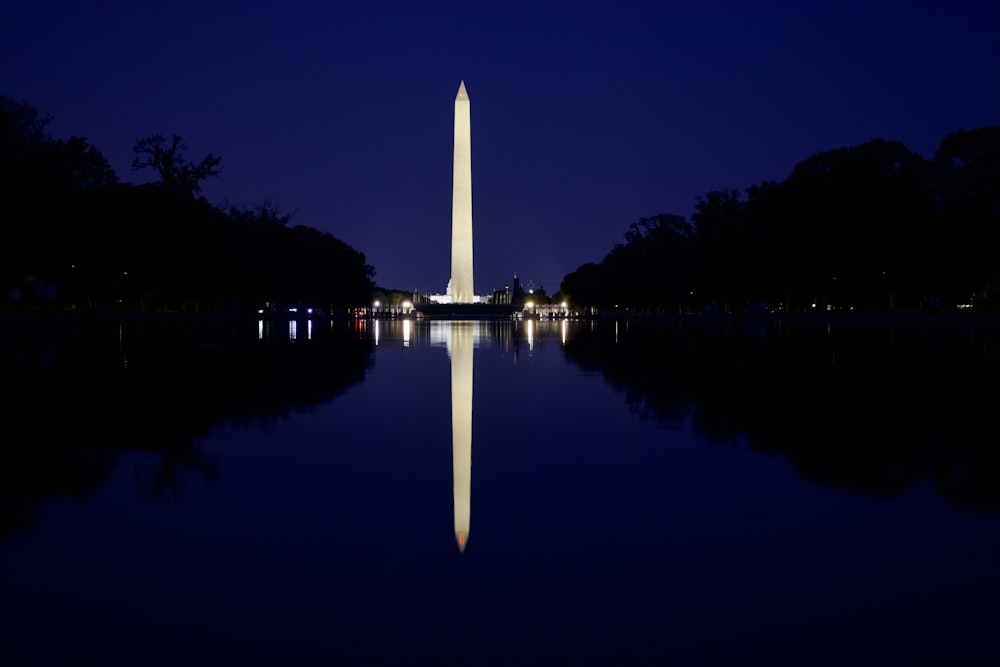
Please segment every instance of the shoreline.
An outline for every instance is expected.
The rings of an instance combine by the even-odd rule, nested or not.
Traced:
[[[904,311],[904,312],[824,313],[739,314],[719,315],[698,313],[667,315],[607,314],[532,319],[541,322],[569,321],[586,322],[610,322],[614,321],[645,322],[758,323],[779,323],[786,322],[879,324],[912,323],[968,323],[1000,325],[1000,312],[940,311],[936,312]],[[172,312],[150,313],[120,312],[46,312],[0,311],[0,324],[14,322],[157,321],[217,321],[260,320],[271,321],[314,320],[352,322],[362,320],[392,321],[409,319],[415,321],[453,320],[513,321],[510,314],[495,312],[442,312],[431,315],[382,317],[353,317],[346,315],[314,314],[293,315],[285,313],[186,313]]]

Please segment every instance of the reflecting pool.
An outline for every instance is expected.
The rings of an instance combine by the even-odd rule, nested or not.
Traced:
[[[996,664],[1000,589],[1000,328],[972,321],[715,321],[698,319],[671,322],[206,320],[25,321],[0,323],[0,371],[5,382],[0,453],[0,664],[512,664],[689,665]]]

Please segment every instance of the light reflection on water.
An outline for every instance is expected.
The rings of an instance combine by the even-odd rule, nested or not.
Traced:
[[[271,320],[259,319],[257,323],[257,339],[260,341],[269,340],[271,336],[271,330],[272,324]],[[288,321],[288,340],[292,342],[296,341],[298,334],[298,320],[292,319]],[[305,321],[306,329],[306,340],[312,340],[314,331],[314,319],[309,319]]]

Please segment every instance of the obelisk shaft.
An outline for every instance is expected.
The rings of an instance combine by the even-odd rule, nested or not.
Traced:
[[[454,131],[453,186],[451,280],[451,302],[456,303],[470,303],[474,302],[473,267],[472,207],[471,148],[470,102],[462,80],[455,101]]]

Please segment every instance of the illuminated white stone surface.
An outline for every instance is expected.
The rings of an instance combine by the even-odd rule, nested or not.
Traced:
[[[472,435],[473,379],[473,355],[475,334],[474,323],[450,323],[447,347],[451,365],[452,430],[453,440],[453,482],[454,528],[459,550],[464,552],[469,538],[471,511],[471,457]]]
[[[475,302],[473,279],[472,197],[470,102],[462,80],[455,101],[454,127],[452,238],[451,277],[451,303],[471,303]]]

